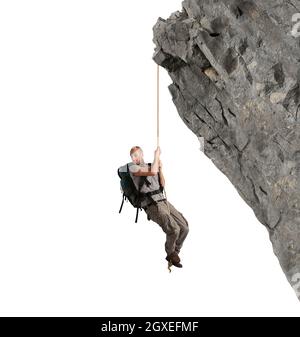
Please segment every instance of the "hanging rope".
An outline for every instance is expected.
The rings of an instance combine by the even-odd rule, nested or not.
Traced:
[[[159,74],[159,66],[157,63],[157,146],[159,146],[159,112],[160,114],[159,107],[160,104],[159,99],[160,99],[159,94],[159,81],[160,83]]]
[[[160,137],[159,130],[160,112],[160,98],[159,93],[160,85],[159,87],[160,81],[159,70],[159,66],[157,63],[157,148],[159,145],[159,135]],[[164,185],[164,189],[165,197],[167,200],[167,195],[166,190]],[[170,211],[168,203],[167,204],[168,210],[168,211],[170,215]]]
[[[159,71],[159,66],[157,63],[157,148],[159,145],[159,136],[160,136],[159,132],[160,110],[160,105],[159,86],[160,82]],[[168,212],[170,215],[169,203],[168,205],[167,196],[166,190],[164,185],[164,192],[167,203]],[[170,273],[171,271],[172,262],[168,261],[168,269]]]

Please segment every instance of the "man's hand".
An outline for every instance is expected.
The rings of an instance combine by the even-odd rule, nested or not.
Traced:
[[[154,155],[156,158],[160,158],[159,157],[161,153],[160,147],[158,146],[154,153]]]

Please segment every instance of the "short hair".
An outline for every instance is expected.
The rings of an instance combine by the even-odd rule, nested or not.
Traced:
[[[142,151],[141,147],[137,146],[133,146],[130,151],[130,157],[132,154],[133,153],[137,150],[138,150],[138,149]]]

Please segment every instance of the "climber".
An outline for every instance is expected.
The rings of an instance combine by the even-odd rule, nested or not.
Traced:
[[[162,229],[166,234],[165,250],[167,254],[166,259],[168,262],[177,267],[181,268],[179,253],[182,247],[184,241],[189,231],[188,223],[184,216],[167,200],[162,191],[147,198],[142,205],[142,207],[147,214],[148,218],[160,225]],[[142,176],[146,176],[149,183],[151,184],[144,184],[140,189],[140,191],[145,193],[159,189],[160,183],[163,188],[165,181],[162,171],[162,162],[160,158],[161,151],[159,145],[154,153],[154,158],[153,162],[150,166],[144,162],[143,155],[143,151],[140,146],[135,146],[130,149],[130,154],[132,161],[132,165],[129,166],[130,174],[137,188],[138,187]]]

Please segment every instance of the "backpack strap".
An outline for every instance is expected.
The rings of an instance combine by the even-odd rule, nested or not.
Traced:
[[[151,184],[151,182],[146,178],[148,178],[146,175],[145,180],[145,182],[148,188]],[[152,163],[147,163],[148,165],[148,169],[150,167],[151,168]]]
[[[136,214],[135,223],[137,223],[139,210],[142,210],[142,208],[138,207],[137,208]]]
[[[161,185],[160,188],[156,190],[149,192],[144,193],[149,196],[151,196],[155,194],[157,194],[163,192],[163,188]]]
[[[147,183],[151,184],[146,178],[148,177],[146,176],[141,176],[140,179],[141,177],[139,184],[138,192],[139,196],[139,205],[137,207],[135,222],[136,223],[137,223],[139,210],[142,210],[141,205],[142,200],[144,200],[146,194],[141,192],[140,191],[145,182],[149,182]]]
[[[124,203],[124,199],[126,198],[125,193],[124,191],[123,193],[121,206],[119,210],[119,212],[120,214]]]

